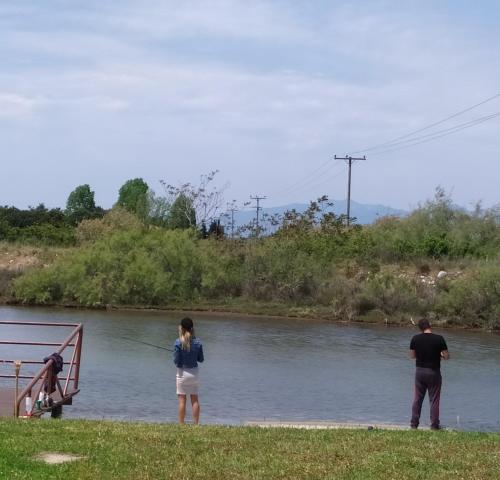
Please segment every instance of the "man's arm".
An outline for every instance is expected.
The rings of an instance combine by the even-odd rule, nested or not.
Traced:
[[[450,358],[450,357],[447,345],[443,337],[442,340],[441,350],[440,354],[442,359],[447,360]]]
[[[416,351],[415,346],[416,348],[415,341],[415,337],[416,336],[412,337],[410,344],[409,357],[411,359],[416,359]]]

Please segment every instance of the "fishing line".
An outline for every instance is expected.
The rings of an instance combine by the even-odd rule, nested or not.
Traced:
[[[149,343],[122,336],[117,337],[119,338],[133,342],[139,343],[159,349],[165,350],[170,352],[174,352],[174,350],[164,347]]]

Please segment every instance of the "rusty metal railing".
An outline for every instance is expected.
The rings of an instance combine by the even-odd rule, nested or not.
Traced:
[[[67,403],[79,392],[79,384],[83,329],[82,324],[25,322],[7,321],[0,321],[0,325],[59,327],[72,327],[73,331],[62,343],[0,340],[0,345],[35,346],[44,346],[59,347],[56,353],[62,356],[70,352],[71,360],[63,365],[69,367],[63,378],[51,375],[54,361],[50,359],[45,363],[39,360],[21,360],[22,364],[37,365],[43,365],[37,374],[31,375],[10,375],[0,374],[0,378],[22,379],[31,380],[21,393],[16,393],[14,415],[19,416],[21,403],[27,398],[31,398],[31,402],[27,402],[26,416],[30,416],[44,413],[55,406]],[[47,408],[37,405],[33,399],[39,398],[40,392],[52,383],[60,398],[53,402],[51,406]],[[16,363],[15,359],[0,359],[0,363]],[[60,385],[62,379],[64,386]]]

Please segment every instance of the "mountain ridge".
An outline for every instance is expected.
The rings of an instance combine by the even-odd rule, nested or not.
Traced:
[[[355,223],[364,225],[373,223],[379,218],[386,216],[404,216],[408,214],[408,211],[378,204],[367,204],[351,201],[351,217],[355,219]],[[260,213],[260,218],[264,215],[272,216],[277,214],[282,215],[287,211],[294,209],[301,214],[308,208],[309,204],[303,203],[291,203],[289,204],[272,207],[262,207]],[[235,228],[250,224],[255,220],[255,208],[251,209],[246,210],[236,211],[234,215]],[[337,215],[345,214],[347,210],[347,200],[333,200],[333,208],[328,210],[333,212]],[[224,223],[229,226],[230,222],[229,218]]]

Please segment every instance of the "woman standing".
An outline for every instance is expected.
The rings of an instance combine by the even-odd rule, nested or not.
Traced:
[[[204,362],[203,350],[201,341],[195,337],[193,321],[187,317],[181,320],[179,327],[179,338],[176,340],[174,348],[174,362],[177,368],[176,383],[177,393],[179,401],[179,408],[178,412],[180,424],[184,424],[186,409],[186,396],[190,395],[192,407],[194,424],[199,424],[200,408],[198,396],[199,385],[198,366],[198,362]]]

